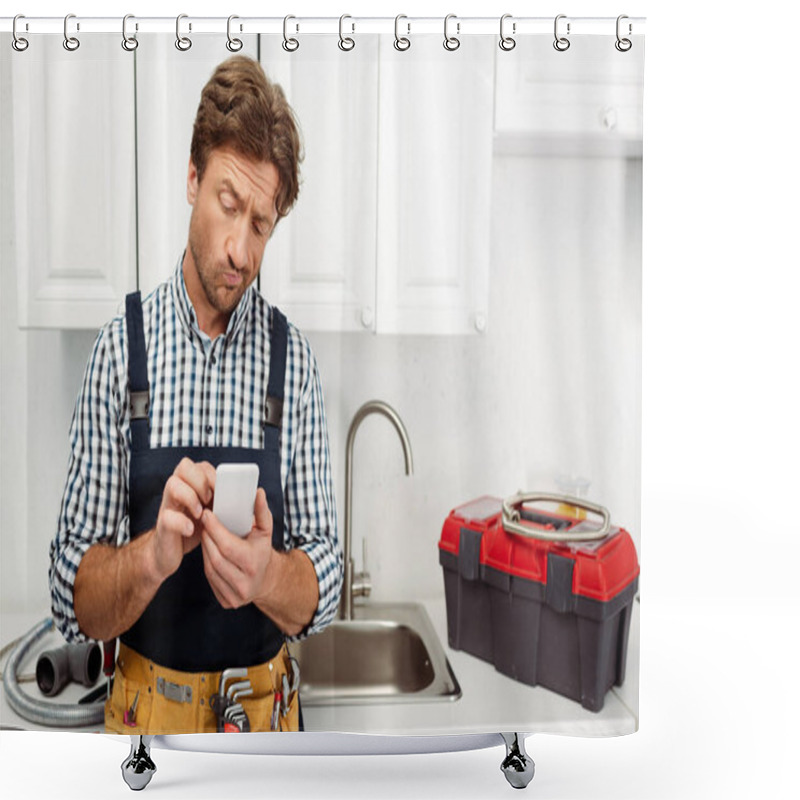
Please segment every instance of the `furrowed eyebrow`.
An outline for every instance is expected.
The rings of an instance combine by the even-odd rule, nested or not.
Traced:
[[[222,184],[221,183],[222,188],[228,191],[233,195],[235,200],[239,203],[241,203],[241,197],[228,179],[223,179]]]
[[[243,200],[228,178],[224,178],[221,183],[221,187],[232,194],[237,203],[241,204]],[[264,224],[270,229],[275,226],[274,225],[273,221],[267,216],[255,213],[252,216],[254,222],[259,225]]]

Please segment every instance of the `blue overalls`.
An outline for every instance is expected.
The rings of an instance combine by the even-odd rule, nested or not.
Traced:
[[[284,646],[284,635],[274,622],[253,604],[233,610],[221,607],[204,575],[202,547],[197,547],[185,555],[178,570],[165,580],[138,621],[120,637],[122,644],[146,660],[153,672],[163,667],[168,678],[175,671],[191,673],[216,673],[226,669],[263,664],[275,658]],[[273,307],[267,399],[264,411],[263,448],[193,446],[151,448],[149,432],[149,389],[141,297],[139,291],[126,296],[129,390],[131,401],[131,448],[129,478],[129,511],[131,539],[155,526],[165,484],[184,456],[195,462],[207,461],[215,467],[224,462],[255,462],[259,468],[259,484],[265,491],[273,522],[272,547],[284,551],[284,508],[281,475],[280,435],[287,347],[287,321],[280,311]],[[137,689],[155,695],[168,680]],[[176,689],[172,699],[185,700]],[[191,688],[182,691],[191,700]]]

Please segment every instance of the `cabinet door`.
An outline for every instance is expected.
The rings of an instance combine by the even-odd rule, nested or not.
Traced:
[[[493,122],[493,53],[497,49],[495,37],[465,37],[457,51],[445,51],[440,36],[422,35],[413,38],[413,46],[405,52],[395,51],[392,37],[381,37],[379,122],[377,331],[381,333],[474,333],[486,329],[488,304],[491,177]]]
[[[14,204],[19,323],[23,328],[97,328],[119,311],[125,294],[136,286],[134,115],[134,57],[121,48],[119,36],[93,34],[82,38],[80,48],[67,53],[59,36],[38,37],[26,53],[12,53],[11,66],[14,163]]]
[[[517,47],[508,52],[497,50],[495,122],[497,152],[512,155],[557,156],[642,157],[642,63],[645,47],[639,37],[628,52],[619,52],[614,48],[615,36],[578,36],[567,51],[561,52],[554,50],[552,36],[519,37]]]
[[[296,207],[278,225],[267,248],[261,276],[262,290],[267,298],[281,307],[292,321],[304,330],[373,330],[375,319],[375,287],[378,53],[376,37],[362,37],[351,52],[342,52],[337,46],[337,36],[303,36],[299,50],[289,54],[282,49],[280,37],[263,36],[261,42],[261,62],[267,74],[281,85],[301,127],[305,156],[301,168],[301,187]]]
[[[192,47],[183,53],[175,48],[175,36],[158,34],[147,36],[141,35],[136,62],[136,83],[138,175],[139,288],[145,296],[171,274],[187,245],[191,207],[187,200],[187,178],[193,125],[202,90],[218,64],[231,55],[225,48],[226,37],[221,35],[192,36]],[[241,36],[243,43],[242,54],[255,57],[257,52],[257,36]]]

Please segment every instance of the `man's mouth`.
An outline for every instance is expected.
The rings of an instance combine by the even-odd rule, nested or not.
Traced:
[[[225,286],[230,287],[235,287],[241,284],[243,277],[241,273],[237,272],[225,271],[222,275]]]

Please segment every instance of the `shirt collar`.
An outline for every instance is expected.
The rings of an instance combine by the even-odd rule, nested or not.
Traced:
[[[193,332],[202,339],[206,340],[210,339],[198,326],[195,312],[186,287],[182,268],[184,255],[182,255],[178,262],[172,277],[172,285],[173,295],[179,318],[187,333]],[[231,315],[225,334],[226,342],[232,341],[238,333],[247,317],[253,301],[254,288],[252,283],[247,289]]]

